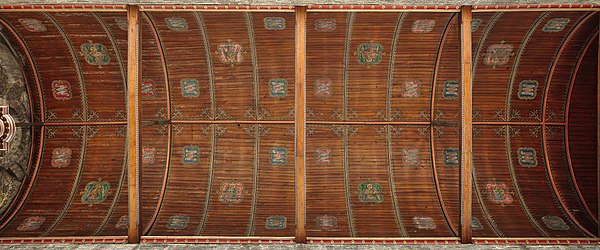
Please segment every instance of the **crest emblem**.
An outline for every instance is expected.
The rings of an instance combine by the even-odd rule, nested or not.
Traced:
[[[169,217],[168,221],[166,225],[166,226],[168,229],[177,230],[185,229],[188,225],[190,217],[186,215],[175,215],[170,217]]]
[[[43,224],[46,220],[46,217],[33,216],[31,217],[27,217],[17,228],[18,231],[33,231],[39,229]]]
[[[418,229],[425,230],[433,230],[437,228],[437,227],[433,219],[434,218],[423,216],[417,216],[413,217],[413,222],[414,226]]]
[[[537,81],[533,80],[524,80],[519,84],[518,97],[519,99],[524,100],[534,100],[537,94],[538,85],[539,85]]]
[[[331,32],[335,30],[336,28],[336,23],[335,19],[316,19],[314,23],[314,30],[318,32]]]
[[[415,167],[418,166],[419,162],[419,149],[414,148],[410,148],[408,149],[402,149],[402,160],[405,166]]]
[[[499,43],[501,44],[495,44],[488,46],[486,54],[484,58],[484,64],[495,67],[507,64],[513,51],[513,46],[510,44]]]
[[[332,161],[331,158],[331,149],[327,148],[317,148],[315,152],[315,160],[317,165],[331,165]]]
[[[55,168],[63,168],[69,166],[69,165],[71,161],[72,150],[70,148],[62,147],[58,147],[60,148],[55,148],[52,153],[52,155],[51,166]]]
[[[286,28],[286,22],[284,18],[280,17],[265,17],[263,20],[265,29],[270,30],[282,30]]]
[[[186,19],[182,18],[166,18],[164,19],[168,29],[175,31],[184,31],[188,29],[188,25]]]
[[[371,41],[367,43],[363,43],[359,45],[355,54],[357,57],[358,63],[365,65],[369,68],[373,65],[380,63],[382,59],[383,54],[383,45],[382,45]]]
[[[183,149],[183,163],[189,164],[193,164],[198,162],[199,154],[199,148],[200,147],[191,145],[189,146],[185,146]]]
[[[443,94],[443,98],[449,100],[453,100],[458,99],[459,96],[458,91],[459,84],[458,81],[454,80],[449,80],[444,82],[442,96]]]
[[[545,32],[558,32],[563,30],[567,25],[570,21],[570,19],[568,18],[552,18],[554,19],[550,19],[545,25],[542,30]]]
[[[81,51],[80,54],[84,57],[86,62],[91,65],[98,65],[102,69],[102,65],[106,65],[110,63],[110,58],[108,52],[108,50],[106,46],[100,43],[93,43],[92,41],[88,41],[88,43],[85,43],[80,46]]]
[[[278,148],[274,147],[276,148],[271,148],[270,153],[271,165],[286,165],[287,163],[287,149],[285,148]]]
[[[476,217],[471,217],[471,226],[472,230],[482,230],[484,229],[482,224],[480,220]]]
[[[81,199],[82,203],[91,205],[100,203],[106,200],[107,197],[110,192],[110,183],[106,182],[101,180],[103,179],[98,179],[98,181],[89,182],[81,193],[82,195]]]
[[[219,194],[219,201],[223,203],[228,204],[238,203],[242,201],[243,197],[244,189],[243,184],[240,183],[235,181],[236,180],[232,180],[227,182],[222,183],[220,188],[218,192]]]
[[[480,19],[472,19],[471,24],[471,31],[474,32],[478,30],[482,22],[482,20]]]
[[[514,201],[512,197],[509,193],[507,185],[502,182],[489,182],[485,184],[485,189],[488,195],[489,200],[493,203],[495,204],[499,204],[504,205],[510,204]]]
[[[192,98],[198,97],[199,95],[199,84],[198,80],[194,79],[183,79],[180,81],[181,89],[183,97]]]
[[[118,229],[127,229],[129,225],[129,220],[128,215],[124,215],[120,217],[118,221],[115,225],[115,228]]]
[[[445,165],[450,166],[458,166],[460,163],[460,158],[459,149],[453,148],[449,148],[443,150],[444,161]]]
[[[523,167],[536,167],[538,164],[536,153],[535,149],[527,147],[523,147],[525,148],[520,148],[517,150],[518,160],[519,164]]]
[[[322,215],[317,217],[316,216],[315,222],[317,227],[323,230],[328,231],[332,231],[338,228],[338,221],[336,217],[328,215]]]
[[[315,96],[318,98],[327,98],[331,96],[332,94],[332,84],[330,79],[326,78],[320,78],[315,80]]]
[[[236,42],[231,42],[231,40],[226,41],[228,42],[218,44],[217,49],[215,53],[222,63],[229,65],[232,67],[243,62],[244,58],[243,56],[244,52],[241,44]]]
[[[546,226],[550,229],[558,231],[564,231],[569,229],[570,228],[565,222],[563,219],[557,216],[544,216],[543,215],[542,220]]]
[[[381,191],[381,185],[378,183],[370,181],[366,181],[368,182],[362,182],[358,184],[358,192],[359,200],[363,203],[368,203],[373,204],[382,202],[384,197]]]
[[[42,24],[40,20],[35,19],[31,18],[20,18],[18,20],[25,29],[31,32],[42,32],[47,31],[47,28]]]
[[[142,163],[147,164],[149,164],[154,163],[155,157],[155,148],[151,147],[143,147],[142,150]]]
[[[266,218],[265,223],[265,228],[268,229],[272,230],[281,229],[285,229],[287,226],[287,219],[285,216],[273,215],[275,216],[270,216]]]
[[[60,101],[69,100],[72,98],[72,91],[71,86],[69,82],[65,80],[53,80],[51,83],[52,90],[53,96],[56,100],[62,100]]]
[[[414,33],[428,33],[432,31],[435,25],[435,20],[427,19],[421,19],[423,20],[418,20],[414,21],[412,27],[411,26],[411,31]]]
[[[402,97],[407,98],[415,98],[420,96],[420,81],[416,80],[408,80],[403,83],[404,90],[402,94]]]
[[[270,96],[276,98],[282,98],[286,96],[287,94],[287,81],[284,79],[270,79],[269,82],[270,92]]]
[[[142,81],[141,86],[141,96],[144,98],[148,98],[153,97],[155,93],[154,88],[154,84],[153,80],[149,79],[145,79],[147,80]]]
[[[127,18],[121,17],[115,17],[115,19],[114,20],[118,27],[120,29],[124,31],[128,31],[128,22]]]

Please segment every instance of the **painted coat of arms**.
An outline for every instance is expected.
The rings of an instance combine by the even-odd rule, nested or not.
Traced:
[[[199,147],[197,146],[191,145],[189,146],[185,146],[183,149],[182,155],[183,159],[182,158],[183,163],[189,164],[193,164],[198,162],[199,156]]]
[[[539,83],[537,81],[533,80],[524,80],[519,84],[518,97],[519,99],[524,100],[532,100],[536,98]]]
[[[510,44],[499,43],[501,44],[495,44],[488,46],[486,54],[484,58],[484,64],[495,67],[507,64],[512,54],[513,50],[513,46]]]
[[[62,100],[60,101],[69,100],[72,98],[72,91],[71,86],[69,82],[65,80],[53,80],[51,83],[52,90],[53,96],[56,100]]]
[[[286,165],[287,163],[287,149],[285,148],[279,148],[275,147],[270,149],[270,159],[271,165]]]
[[[384,55],[383,50],[383,45],[382,45],[371,41],[367,43],[363,43],[359,45],[355,54],[357,57],[358,63],[363,64],[368,66],[366,67],[370,67],[373,65],[380,63]]]
[[[421,19],[423,20],[418,20],[414,21],[412,27],[411,26],[411,31],[414,33],[428,33],[432,31],[435,25],[435,20],[429,19]]]
[[[454,80],[447,80],[449,81],[445,81],[443,85],[443,90],[442,94],[443,98],[449,100],[453,100],[458,99],[459,95],[458,90],[459,85],[458,81]]]
[[[460,157],[459,150],[455,148],[449,148],[443,150],[444,161],[445,165],[450,166],[458,166],[460,163]]]
[[[327,165],[331,165],[332,161],[331,158],[331,149],[327,148],[317,148],[315,151],[315,161],[317,165],[322,165],[320,166]]]
[[[413,167],[417,167],[419,164],[419,158],[420,152],[419,154],[419,149],[415,148],[409,148],[407,149],[402,149],[402,160],[404,165],[406,166]]]
[[[328,215],[322,215],[317,217],[316,216],[315,222],[317,227],[323,230],[328,231],[332,231],[338,228],[338,221],[336,217]]]
[[[417,216],[413,217],[413,222],[414,226],[418,229],[427,230],[433,230],[437,228],[437,227],[433,219],[434,218],[423,216]]]
[[[155,157],[155,153],[156,149],[152,147],[143,147],[142,150],[142,163],[147,164],[149,164],[154,163]]]
[[[276,98],[282,98],[286,96],[287,94],[287,81],[284,79],[270,79],[269,82],[270,92],[270,96]]]
[[[237,182],[234,180],[233,180],[222,183],[219,190],[218,191],[219,197],[219,201],[226,204],[232,204],[241,202],[243,198],[244,192],[245,191],[242,183]]]
[[[363,203],[367,203],[371,204],[380,203],[383,201],[384,197],[381,190],[381,185],[378,183],[370,181],[366,181],[368,182],[362,182],[358,184],[358,196],[359,200]]]
[[[129,219],[128,215],[124,215],[120,217],[118,221],[115,225],[115,228],[118,229],[127,229],[129,225]]]
[[[507,185],[502,182],[489,182],[485,184],[485,189],[488,195],[489,200],[493,203],[495,204],[499,204],[504,205],[510,204],[513,202],[513,198],[509,192]]]
[[[270,30],[282,30],[286,28],[286,21],[284,18],[280,17],[265,17],[263,20],[265,29]]]
[[[482,20],[480,19],[472,19],[471,24],[471,31],[474,32],[478,30],[482,22]]]
[[[265,223],[265,228],[268,229],[272,230],[281,229],[285,229],[287,226],[287,219],[285,216],[273,215],[275,216],[270,216],[266,218]]]
[[[82,203],[91,205],[100,203],[105,201],[110,192],[110,183],[106,182],[101,180],[103,179],[98,179],[98,181],[89,182],[81,193],[82,195],[81,199]]]
[[[336,23],[335,19],[316,19],[314,23],[314,30],[318,32],[331,32],[335,30],[336,28]]]
[[[46,220],[46,218],[45,217],[35,216],[31,216],[33,217],[28,217],[17,227],[17,231],[33,231],[39,229],[43,224]]]
[[[330,79],[326,78],[320,78],[315,80],[315,96],[318,98],[327,98],[331,96],[332,94],[332,83]]]
[[[144,98],[148,98],[153,97],[155,93],[154,88],[154,81],[150,79],[145,79],[147,80],[143,80],[140,87],[141,87],[141,96]]]
[[[198,97],[199,95],[199,84],[198,80],[194,79],[181,79],[180,82],[182,94],[183,97],[192,98]]]
[[[167,26],[168,29],[175,31],[184,31],[188,29],[188,25],[186,19],[182,18],[165,18],[165,22]]]
[[[47,29],[43,23],[39,20],[31,18],[21,18],[17,20],[22,24],[25,29],[31,32],[42,32],[47,31]]]
[[[168,229],[177,230],[185,229],[188,226],[190,217],[186,215],[176,215],[169,217],[169,218],[166,225],[165,225]]]
[[[408,81],[404,81],[403,86],[404,92],[403,90],[402,97],[405,98],[416,98],[420,96],[420,81],[416,80],[406,80]]]
[[[72,150],[70,148],[62,147],[58,147],[53,150],[52,155],[51,166],[57,168],[63,168],[69,166],[69,165],[71,161],[72,154]]]
[[[229,65],[232,67],[243,62],[244,60],[244,52],[243,48],[241,44],[236,42],[231,42],[231,40],[226,41],[228,42],[218,44],[217,47],[216,55],[222,63]]]
[[[521,166],[526,167],[536,167],[538,164],[536,153],[535,149],[527,147],[523,147],[525,148],[519,148],[517,151],[518,161]]]
[[[482,230],[484,229],[482,224],[480,220],[476,217],[472,217],[471,220],[471,226],[472,230]]]
[[[92,41],[88,41],[88,43],[83,43],[80,47],[81,51],[80,54],[84,57],[86,62],[91,65],[98,65],[102,69],[102,65],[106,65],[110,63],[110,58],[108,52],[108,50],[106,46],[100,43],[93,43]]]
[[[558,231],[564,231],[569,229],[570,228],[565,222],[563,219],[557,216],[544,216],[543,215],[542,220],[548,228]]]
[[[114,20],[118,27],[120,29],[124,31],[128,31],[128,22],[127,18],[121,17],[115,17]]]
[[[545,32],[558,32],[563,30],[567,25],[570,21],[570,19],[568,18],[553,18],[548,21],[542,29]]]

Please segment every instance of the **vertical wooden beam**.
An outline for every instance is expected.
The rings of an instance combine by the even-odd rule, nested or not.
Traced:
[[[461,69],[462,73],[461,104],[461,112],[462,116],[461,121],[461,173],[461,209],[460,213],[461,219],[461,231],[460,235],[462,243],[472,243],[471,215],[472,207],[472,114],[472,44],[471,23],[472,17],[471,6],[462,6],[460,15],[461,19],[460,31],[461,33]]]
[[[295,70],[296,116],[296,176],[296,226],[295,241],[298,243],[306,243],[306,212],[305,210],[306,206],[305,169],[305,144],[306,108],[305,100],[306,78],[306,25],[307,11],[305,6],[297,6],[295,9],[295,18],[296,40],[295,50],[296,60]]]
[[[127,94],[128,98],[127,102],[128,116],[128,188],[128,214],[129,218],[128,243],[140,243],[140,224],[139,209],[141,204],[139,199],[140,155],[140,136],[141,104],[139,96],[138,77],[141,67],[140,43],[141,34],[139,28],[140,17],[139,6],[127,5],[128,29],[128,47],[127,76]]]
[[[596,145],[597,149],[597,186],[598,194],[600,194],[600,50],[599,48],[598,50],[598,59],[597,57],[598,62],[597,79],[597,132],[597,141]],[[597,215],[600,215],[600,199],[598,199],[598,211]],[[595,236],[600,236],[600,228],[600,224],[597,225],[598,230],[599,234]],[[598,21],[599,21],[598,25],[600,26],[600,17]],[[600,49],[600,37],[599,39],[599,47]]]

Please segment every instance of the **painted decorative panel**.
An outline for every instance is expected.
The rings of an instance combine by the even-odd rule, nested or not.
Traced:
[[[484,58],[484,64],[495,67],[507,64],[513,51],[513,46],[510,44],[499,43],[501,44],[495,44],[488,46],[486,54]]]
[[[47,31],[47,29],[43,23],[39,20],[31,18],[20,18],[18,20],[25,29],[31,32],[42,32]]]
[[[319,98],[327,98],[331,96],[332,94],[333,89],[331,80],[327,78],[320,78],[315,80],[315,96]]]
[[[444,162],[446,166],[458,166],[460,163],[460,154],[459,149],[453,148],[448,148],[443,150],[443,154]]]
[[[403,82],[403,90],[402,97],[407,98],[416,98],[420,96],[420,88],[421,84],[419,80],[408,80]]]
[[[287,149],[285,148],[279,148],[275,147],[270,149],[270,159],[271,165],[286,165],[287,163]]]
[[[532,100],[536,98],[539,83],[537,81],[533,80],[525,80],[519,83],[518,98],[522,100]]]
[[[155,153],[156,149],[153,147],[143,147],[142,150],[142,163],[147,164],[154,163],[155,157]]]
[[[372,41],[367,43],[363,43],[359,45],[355,54],[357,57],[358,63],[366,65],[369,67],[376,64],[380,63],[382,59],[383,53],[383,45],[377,43],[373,43]]]
[[[474,32],[478,30],[482,22],[482,20],[480,19],[472,19],[471,24],[471,31]]]
[[[437,227],[433,219],[434,218],[423,216],[417,216],[413,217],[413,222],[414,226],[418,229],[427,230],[433,230],[437,228]]]
[[[414,21],[412,25],[411,30],[414,33],[428,33],[432,31],[435,25],[435,20],[429,19],[421,19],[423,20],[418,20]]]
[[[509,192],[507,185],[502,182],[489,182],[485,184],[485,189],[488,195],[488,198],[492,203],[497,204],[505,205],[510,204],[513,202],[513,198],[511,194]]]
[[[281,229],[285,229],[287,226],[287,219],[285,216],[275,215],[274,216],[270,216],[266,218],[265,223],[265,228],[272,230]]]
[[[244,193],[244,189],[243,184],[234,180],[230,180],[232,181],[223,182],[220,187],[218,191],[219,197],[219,201],[226,204],[232,204],[241,202],[243,198]]]
[[[80,47],[81,51],[80,54],[84,57],[86,62],[91,65],[98,65],[102,69],[102,65],[106,65],[110,63],[110,58],[108,52],[108,50],[106,46],[100,43],[93,43],[92,41],[88,41],[88,43],[83,43]]]
[[[120,229],[128,229],[129,225],[129,219],[128,215],[124,215],[120,217],[118,221],[115,225],[115,228]]]
[[[546,23],[542,29],[545,32],[558,32],[563,30],[567,25],[570,21],[570,19],[568,18],[554,18],[552,19],[551,19]]]
[[[60,101],[69,100],[72,98],[72,90],[71,85],[68,81],[64,80],[53,80],[51,83],[52,90],[53,96],[56,100],[62,100]]]
[[[194,79],[183,79],[180,81],[181,89],[183,97],[194,98],[199,96],[199,84],[198,80]]]
[[[167,26],[168,29],[176,31],[184,31],[188,29],[188,25],[186,19],[182,18],[165,18],[165,22]]]
[[[194,145],[191,145],[183,147],[182,158],[183,163],[189,164],[193,164],[198,162],[199,158],[199,147]]]
[[[52,155],[51,166],[57,168],[62,168],[66,167],[70,165],[72,155],[72,151],[70,148],[62,147],[58,147],[53,150]]]
[[[454,80],[447,80],[449,81],[445,81],[443,85],[443,90],[442,95],[444,99],[453,100],[454,100],[458,99],[459,95],[458,91],[459,83],[458,81]]]
[[[402,161],[405,166],[415,167],[419,165],[419,156],[420,154],[419,149],[415,148],[410,148],[406,149],[406,148],[401,150],[402,154]]]
[[[18,231],[34,231],[40,228],[46,220],[46,218],[44,217],[37,216],[33,216],[25,219],[17,228]]]
[[[328,215],[323,215],[316,217],[315,222],[317,227],[322,230],[327,231],[332,231],[337,229],[338,225],[338,221],[336,217]]]
[[[519,164],[523,167],[536,167],[538,164],[536,153],[535,149],[526,147],[522,147],[524,148],[520,148],[517,150],[518,160]]]
[[[569,229],[570,228],[565,222],[563,219],[557,216],[544,216],[543,215],[542,220],[548,228],[553,230],[560,231],[564,231]]]
[[[286,28],[286,21],[284,18],[280,17],[265,17],[263,20],[265,29],[270,30],[282,30]]]
[[[218,44],[217,49],[215,53],[221,62],[225,64],[229,65],[233,67],[237,64],[243,63],[244,59],[244,53],[242,45],[240,43],[228,41],[228,42]]]
[[[368,182],[362,182],[358,184],[358,197],[360,201],[360,202],[373,204],[382,202],[384,198],[383,194],[381,190],[381,185],[378,183],[370,181],[366,181]]]
[[[317,148],[315,151],[315,161],[317,165],[322,165],[320,166],[327,165],[331,165],[332,161],[331,156],[331,149],[327,148]]]
[[[154,96],[155,92],[155,90],[154,81],[150,79],[145,79],[147,80],[143,80],[141,84],[141,96],[144,98],[149,98]]]
[[[184,229],[188,226],[190,217],[186,215],[175,215],[170,217],[169,217],[168,221],[166,225],[167,229],[178,230]]]
[[[81,201],[85,204],[90,204],[90,206],[105,201],[110,192],[110,183],[101,180],[89,182],[81,193],[82,194]]]
[[[318,32],[331,32],[335,30],[336,28],[336,20],[334,19],[316,19],[314,23],[314,30]]]
[[[282,98],[286,96],[287,94],[287,81],[284,79],[270,79],[269,82],[270,92],[270,96],[276,98]]]

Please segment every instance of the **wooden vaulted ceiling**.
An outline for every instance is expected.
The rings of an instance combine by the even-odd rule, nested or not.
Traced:
[[[310,12],[307,19],[306,158],[306,225],[308,237],[455,237],[459,234],[460,184],[458,163],[460,120],[459,84],[461,80],[459,16],[451,12]],[[295,225],[295,92],[294,12],[145,12],[142,19],[142,70],[140,78],[142,105],[141,227],[145,236],[294,236]],[[596,93],[598,37],[598,13],[558,11],[554,12],[485,12],[473,14],[473,156],[473,236],[479,237],[598,237],[596,156]],[[33,159],[16,197],[0,219],[0,237],[71,236],[127,236],[127,173],[126,100],[127,18],[124,13],[52,12],[0,13],[1,31],[17,52],[32,100]],[[361,49],[379,55],[374,57],[361,53]]]

